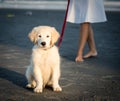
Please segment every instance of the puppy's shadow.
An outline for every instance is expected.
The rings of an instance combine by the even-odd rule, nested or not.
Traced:
[[[27,84],[26,79],[24,75],[14,71],[1,67],[0,68],[0,78],[5,79],[20,87],[25,88],[25,87],[26,82]]]

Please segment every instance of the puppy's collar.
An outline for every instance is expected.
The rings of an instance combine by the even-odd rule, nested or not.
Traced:
[[[55,46],[53,45],[47,48],[43,48],[43,50],[47,51],[47,50],[52,48],[53,47]]]

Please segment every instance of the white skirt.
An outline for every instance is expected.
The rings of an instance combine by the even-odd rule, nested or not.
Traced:
[[[102,22],[106,21],[106,16],[104,8],[103,0],[70,0],[70,4],[69,6],[67,18],[67,22],[76,23],[81,23],[86,22],[93,23]]]

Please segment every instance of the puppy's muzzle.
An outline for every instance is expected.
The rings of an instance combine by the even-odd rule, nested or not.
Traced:
[[[46,45],[46,42],[41,42],[41,45],[44,46]]]

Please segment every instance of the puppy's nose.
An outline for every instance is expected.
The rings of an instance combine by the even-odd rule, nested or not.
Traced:
[[[46,45],[46,42],[41,42],[41,45],[44,46]]]

